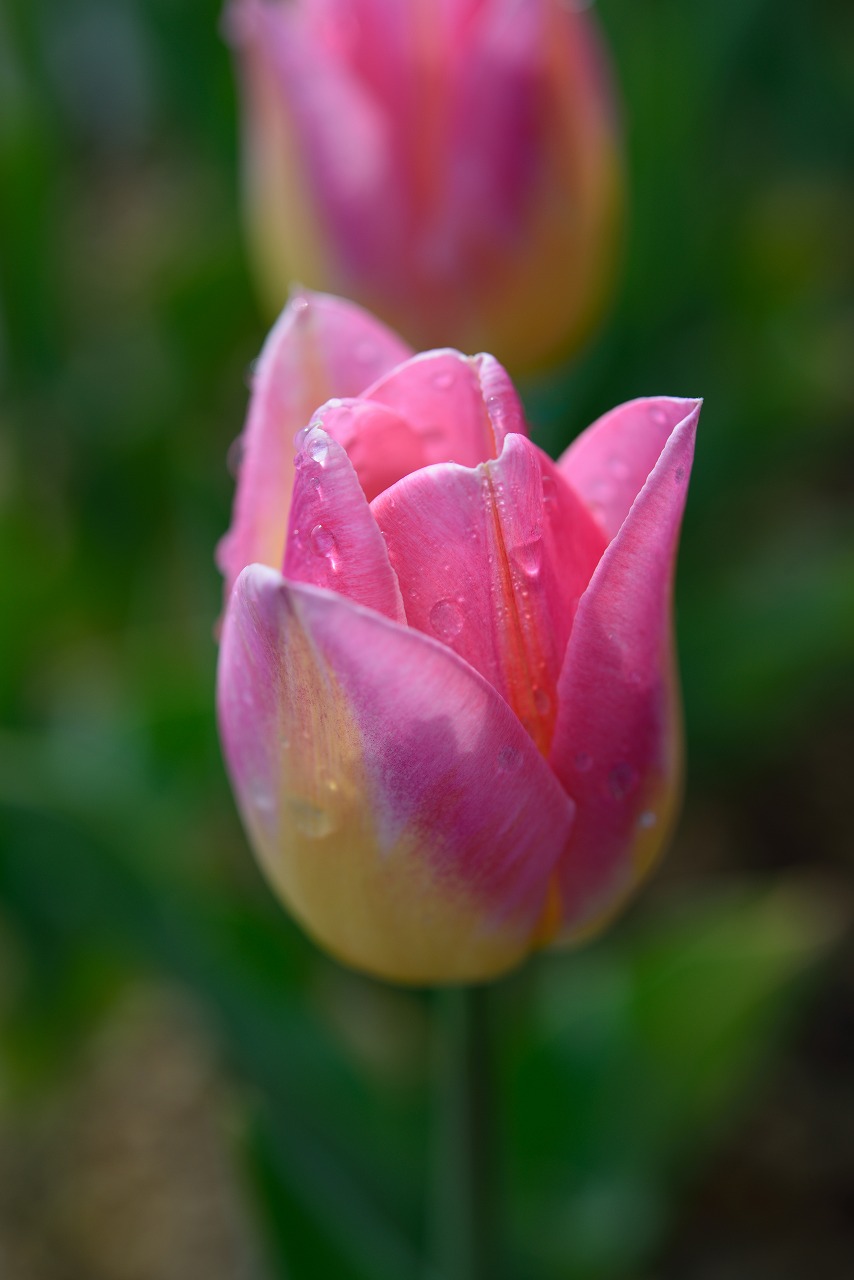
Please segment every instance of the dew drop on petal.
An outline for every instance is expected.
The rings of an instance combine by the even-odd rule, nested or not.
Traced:
[[[296,828],[303,835],[313,839],[319,839],[330,835],[336,830],[337,824],[336,816],[328,810],[300,797],[289,797],[287,804],[288,815]]]
[[[621,762],[613,767],[608,776],[608,789],[613,799],[622,800],[628,796],[638,782],[638,773],[632,765],[626,762]]]
[[[662,427],[666,426],[668,422],[668,415],[665,409],[660,406],[655,406],[650,409],[649,414],[650,418],[655,425]]]
[[[464,623],[463,613],[454,601],[446,599],[439,601],[432,606],[429,615],[430,624],[437,637],[446,643],[454,639],[461,631]]]
[[[512,549],[511,554],[513,561],[526,576],[533,578],[538,576],[542,564],[543,544],[542,539],[539,535],[526,542],[518,545]]]
[[[448,370],[435,374],[432,380],[434,387],[440,390],[448,390],[453,386],[455,379],[455,375]]]
[[[556,499],[556,484],[553,476],[549,475],[544,475],[542,479],[542,487],[543,501],[548,504],[553,503]]]
[[[551,709],[552,703],[551,697],[546,690],[538,686],[533,688],[533,695],[534,705],[538,713],[542,716],[547,715]]]
[[[614,455],[609,458],[608,466],[612,475],[619,480],[626,479],[630,473],[630,469],[625,459],[618,455]]]
[[[313,527],[309,536],[312,549],[318,556],[332,557],[337,549],[336,541],[332,532],[322,524],[318,524]]]
[[[657,822],[657,816],[652,810],[645,810],[640,815],[637,824],[639,829],[644,830],[648,830],[654,827]]]
[[[320,465],[324,465],[328,457],[329,451],[329,442],[327,437],[318,433],[312,433],[306,444],[306,451],[311,459]]]
[[[243,461],[245,452],[245,440],[243,434],[237,436],[228,449],[226,461],[228,470],[230,474],[234,479],[238,478]]]
[[[510,773],[518,771],[522,764],[523,760],[523,754],[518,748],[510,744],[506,744],[499,749],[497,756],[497,760],[498,766],[502,771]]]
[[[275,808],[273,796],[266,782],[260,779],[252,779],[249,783],[249,794],[251,802],[255,810],[263,814],[271,814]]]
[[[447,434],[446,428],[436,424],[426,426],[420,432],[421,441],[428,445],[437,445],[441,444],[446,440]]]

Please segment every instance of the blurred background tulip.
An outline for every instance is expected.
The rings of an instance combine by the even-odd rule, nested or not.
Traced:
[[[614,280],[622,197],[621,161],[610,71],[596,20],[580,6],[552,0],[233,0],[226,21],[238,60],[242,93],[245,199],[252,252],[261,296],[277,315],[293,281],[354,298],[382,317],[418,348],[454,346],[466,351],[490,350],[515,372],[539,367],[576,348],[599,317]]]

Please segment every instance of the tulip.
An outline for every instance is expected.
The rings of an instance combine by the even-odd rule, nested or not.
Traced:
[[[514,966],[532,949],[585,937],[609,918],[655,861],[673,824],[680,774],[679,706],[671,636],[671,583],[700,402],[673,398],[638,399],[611,411],[583,433],[555,464],[529,440],[515,388],[494,358],[442,349],[402,358],[356,394],[339,395],[308,414],[293,440],[294,466],[285,474],[282,460],[297,418],[280,412],[285,391],[297,403],[319,367],[353,375],[359,349],[394,358],[391,336],[351,305],[309,296],[292,305],[267,342],[252,400],[226,570],[237,578],[227,600],[218,673],[218,706],[224,754],[247,831],[272,884],[309,933],[340,960],[384,978],[414,983],[456,983],[490,978]],[[246,532],[254,511],[289,511],[283,550],[265,558]]]
[[[260,286],[277,311],[293,279],[355,298],[423,348],[451,341],[462,350],[493,350],[516,371],[535,369],[570,351],[588,334],[608,298],[616,255],[622,191],[618,134],[609,71],[594,17],[558,0],[232,0],[227,26],[239,58],[244,109],[244,168],[248,222]]]

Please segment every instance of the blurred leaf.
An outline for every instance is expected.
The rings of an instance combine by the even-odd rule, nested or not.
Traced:
[[[805,983],[838,940],[845,915],[829,891],[794,880],[772,888],[743,888],[709,902],[695,903],[649,923],[622,942],[605,942],[583,954],[544,960],[530,979],[504,1066],[512,1154],[509,1194],[514,1207],[519,1274],[529,1274],[532,1264],[557,1280],[604,1280],[631,1272],[656,1244],[669,1221],[679,1182],[733,1123],[805,993]],[[536,1253],[525,1252],[522,1241],[535,1242]]]
[[[381,1219],[361,1188],[343,1173],[339,1163],[317,1142],[303,1122],[292,1116],[258,1114],[247,1135],[244,1152],[260,1201],[268,1237],[282,1273],[289,1280],[311,1280],[320,1275],[333,1275],[343,1280],[423,1280],[425,1264],[393,1227]]]

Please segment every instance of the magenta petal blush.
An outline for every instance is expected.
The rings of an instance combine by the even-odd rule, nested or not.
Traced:
[[[498,976],[539,947],[587,937],[617,911],[663,850],[677,811],[681,768],[680,715],[671,619],[674,569],[700,402],[663,397],[634,400],[601,417],[555,464],[530,441],[514,386],[496,360],[445,349],[412,355],[395,336],[354,305],[305,292],[288,307],[264,348],[251,401],[231,531],[219,549],[227,594],[218,675],[218,712],[225,758],[247,832],[266,874],[292,913],[323,947],[348,964],[387,979],[420,984],[471,982]]]

